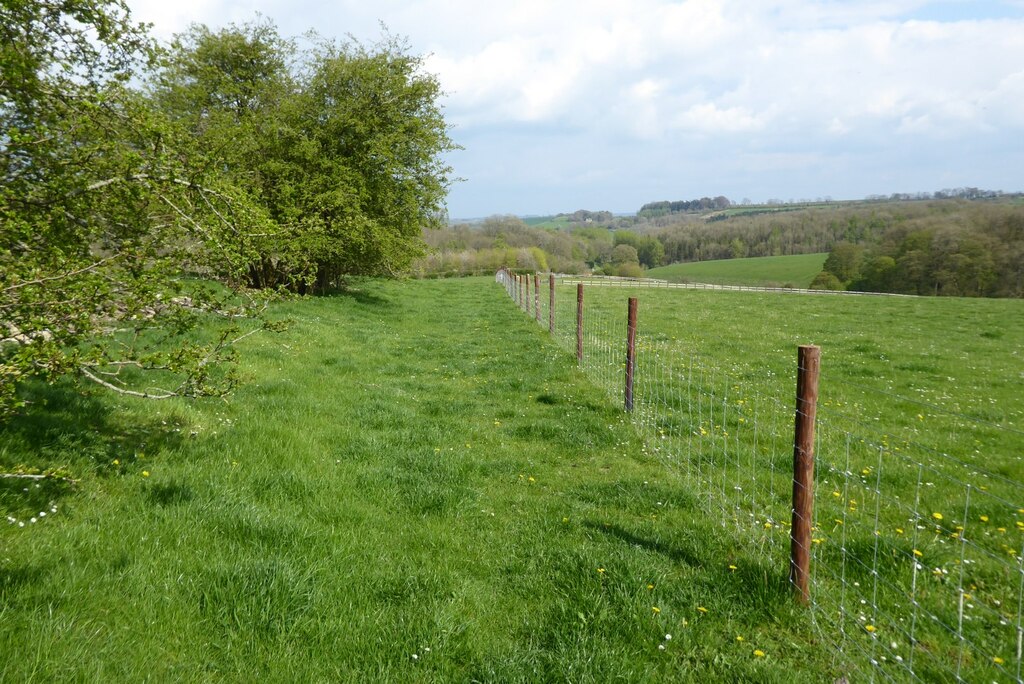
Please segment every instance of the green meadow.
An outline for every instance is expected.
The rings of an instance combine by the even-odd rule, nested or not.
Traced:
[[[550,229],[569,229],[572,225],[567,215],[549,216],[527,217],[522,219],[523,223],[529,226],[534,227]]]
[[[967,679],[1006,678],[1016,670],[1024,505],[1024,396],[1020,391],[1020,357],[1024,349],[1024,304],[1011,300],[864,297],[587,286],[585,290],[585,372],[615,400],[621,401],[627,297],[639,298],[635,421],[669,468],[679,471],[710,514],[757,550],[768,565],[787,567],[797,345],[818,344],[822,351],[818,418],[812,611],[819,637],[853,661],[900,679],[911,675],[940,680],[971,672]],[[575,347],[575,286],[558,288],[558,337],[564,349]]]
[[[680,263],[650,269],[644,274],[648,277],[664,279],[674,282],[696,282],[720,285],[732,285],[806,288],[822,268],[828,253],[749,258]]]
[[[78,483],[4,481],[3,512],[19,522],[1,526],[0,680],[185,680],[190,679],[380,681],[651,681],[735,678],[782,680],[807,660],[803,621],[778,573],[759,570],[755,558],[742,576],[727,570],[736,550],[707,523],[683,484],[645,451],[620,411],[581,376],[570,357],[556,349],[505,300],[503,291],[488,278],[455,281],[362,283],[347,295],[290,302],[279,313],[294,320],[287,333],[248,339],[243,358],[249,381],[229,402],[144,403],[93,392],[81,399],[67,387],[30,388],[31,410],[3,429],[2,467],[60,468]],[[808,682],[832,675],[831,659],[822,652],[805,671]]]
[[[278,304],[277,315],[292,320],[287,332],[245,339],[241,367],[248,382],[227,401],[147,402],[62,385],[25,387],[29,407],[0,430],[0,471],[55,471],[61,478],[0,480],[0,606],[0,680],[546,681],[829,681],[863,669],[878,638],[851,628],[848,642],[823,637],[824,598],[811,610],[795,605],[777,549],[785,547],[785,525],[723,524],[723,518],[776,500],[725,501],[700,482],[742,464],[748,439],[725,453],[718,448],[754,424],[762,426],[771,466],[766,482],[785,491],[786,425],[771,407],[791,404],[796,343],[823,345],[822,401],[849,405],[821,412],[843,428],[823,439],[845,440],[847,409],[873,424],[894,408],[877,398],[908,395],[959,417],[955,458],[1020,479],[1019,431],[1024,400],[1018,390],[1024,323],[1020,301],[830,297],[749,293],[636,290],[641,302],[640,412],[628,417],[607,378],[620,378],[626,291],[588,288],[593,339],[608,337],[580,368],[569,350],[572,290],[560,286],[556,339],[516,309],[492,278],[416,282],[360,281],[346,294]],[[922,488],[894,473],[884,489],[844,480],[840,504],[830,502],[838,480],[829,454],[819,472],[829,518],[842,516],[859,545],[866,529],[855,517],[871,506],[872,492]],[[873,439],[906,447],[936,444],[930,421],[952,435],[948,414],[915,406]],[[1002,631],[970,636],[988,658],[962,664],[968,677],[1002,678]],[[889,543],[880,551],[955,556],[962,548],[928,527],[928,537]],[[655,352],[689,369],[689,388],[671,394],[650,374]],[[986,581],[974,600],[987,607],[1015,576],[995,561],[977,566]],[[871,623],[888,645],[901,626],[884,622],[891,588],[880,586]],[[830,524],[815,555],[824,568],[836,567],[840,537]],[[953,655],[919,655],[925,678],[946,673]],[[965,437],[964,416],[993,425],[987,446]],[[828,589],[868,585],[869,571],[855,578],[816,577]],[[993,505],[990,520],[1019,542],[1011,514]],[[927,647],[946,648],[927,626],[915,633]],[[690,462],[670,458],[659,441],[664,434]],[[852,447],[852,459],[878,458],[877,448]],[[694,368],[716,380],[696,383]],[[905,445],[894,435],[918,431]],[[697,405],[699,422],[683,422]],[[952,491],[952,476],[934,481]],[[950,528],[959,515],[944,507]]]

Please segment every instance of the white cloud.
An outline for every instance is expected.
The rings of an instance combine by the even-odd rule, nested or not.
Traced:
[[[415,50],[429,54],[426,65],[443,83],[447,116],[465,133],[486,129],[499,137],[504,126],[573,130],[591,148],[623,149],[632,145],[652,152],[677,146],[690,152],[697,137],[721,153],[742,157],[755,148],[768,147],[795,163],[813,165],[822,156],[804,153],[808,146],[845,144],[862,154],[891,155],[895,137],[916,141],[918,149],[932,141],[972,144],[980,134],[1024,139],[1024,2],[955,2],[951,0],[896,0],[856,2],[841,0],[687,0],[678,3],[665,0],[524,0],[482,3],[477,0],[399,0],[315,2],[308,0],[182,0],[170,6],[163,0],[128,0],[164,37],[196,20],[218,25],[252,18],[257,10],[277,21],[285,34],[296,34],[313,25],[324,35],[342,37],[347,31],[372,42],[380,19],[395,33],[408,36]],[[478,136],[462,158],[499,149],[485,136]],[[573,158],[564,142],[551,138],[536,151]],[[975,11],[978,18],[938,21],[919,18],[951,13],[959,17]],[[842,195],[842,188],[824,188],[804,193]],[[584,168],[573,174],[561,164],[567,176],[592,179]],[[1003,146],[1020,154],[1022,143]]]
[[[720,108],[711,102],[694,105],[674,119],[675,123],[681,128],[706,133],[730,133],[756,131],[764,127],[766,117],[755,115],[743,107]]]

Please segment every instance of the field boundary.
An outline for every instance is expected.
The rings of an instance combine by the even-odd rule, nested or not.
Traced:
[[[893,293],[838,290],[816,290],[801,288],[725,285],[706,283],[673,283],[664,279],[630,278],[614,276],[587,276],[556,274],[555,277],[561,282],[568,285],[582,284],[606,287],[636,287],[658,289],[673,289],[750,292],[767,292],[793,294],[862,296],[885,297],[918,298],[918,295]]]
[[[808,370],[802,361],[792,364],[793,377],[774,376],[766,383],[756,364],[718,364],[659,335],[648,335],[636,318],[636,294],[615,313],[592,303],[585,293],[589,287],[663,288],[667,285],[604,277],[590,280],[548,274],[545,297],[540,274],[518,275],[499,270],[495,279],[529,318],[548,330],[554,343],[573,354],[586,377],[621,405],[647,442],[648,452],[657,454],[738,543],[789,580],[806,607],[818,641],[848,676],[875,681],[1024,681],[1024,482],[997,464],[1015,462],[1012,453],[978,458],[974,445],[997,444],[1014,451],[1024,444],[1024,431],[852,381],[830,378],[833,400],[816,403],[816,416],[793,392],[798,375]],[[795,480],[801,453],[798,423],[809,416],[816,425],[809,479]],[[809,559],[809,569],[792,572],[796,549]],[[798,513],[797,494],[811,499],[812,511]],[[809,530],[810,539],[798,540],[797,526]],[[876,417],[865,410],[876,405],[884,407]]]

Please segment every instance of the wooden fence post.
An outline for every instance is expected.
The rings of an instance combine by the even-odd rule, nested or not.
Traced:
[[[530,278],[529,274],[524,274],[525,292],[525,297],[523,303],[523,308],[525,312],[529,315],[530,309]]]
[[[577,303],[576,326],[576,354],[578,363],[582,363],[583,357],[583,326],[584,304],[584,288],[582,283],[577,283]]]
[[[534,302],[535,318],[538,323],[541,323],[540,300],[539,289],[540,285],[539,274],[534,273]]]
[[[555,298],[555,279],[554,274],[549,274],[549,334],[554,335],[555,333],[555,307],[556,303]]]
[[[805,604],[809,601],[810,554],[813,520],[814,452],[815,424],[820,362],[820,348],[813,345],[800,345],[798,351],[797,395],[795,421],[790,573],[790,579],[800,603]]]
[[[634,297],[628,298],[628,313],[627,336],[625,390],[625,411],[632,411],[634,402],[633,390],[636,352],[635,344],[636,340],[637,320],[637,312],[638,300]]]

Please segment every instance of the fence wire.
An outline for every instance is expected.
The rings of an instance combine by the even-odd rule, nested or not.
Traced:
[[[824,372],[817,409],[809,613],[819,641],[833,653],[838,668],[869,681],[1022,681],[1024,582],[1024,487],[1018,478],[1024,443],[1024,433],[882,390],[830,378]],[[791,541],[795,367],[789,377],[755,365],[722,365],[660,333],[645,334],[642,319],[638,336],[632,419],[654,452],[680,475],[706,510],[713,513],[750,552],[788,568]],[[626,319],[625,296],[614,307],[584,291],[581,370],[617,402],[622,402],[625,361]],[[502,271],[495,278],[532,319],[547,329],[551,323],[550,286],[545,274],[539,292],[531,275],[527,297],[522,279]],[[577,281],[562,280],[555,288],[553,340],[574,354],[577,348]],[[887,425],[865,407],[883,402],[892,421]],[[950,443],[975,445],[972,457],[955,456]],[[985,448],[1018,452],[984,454]]]

